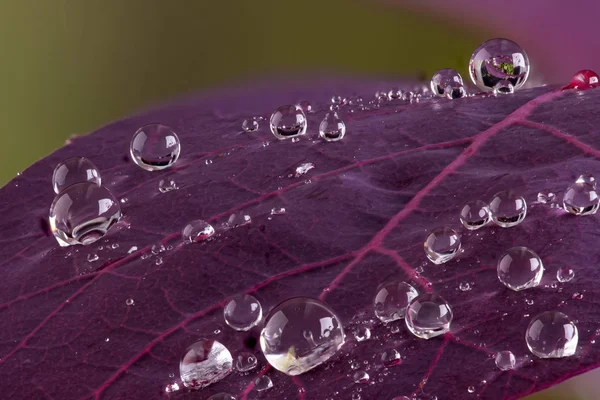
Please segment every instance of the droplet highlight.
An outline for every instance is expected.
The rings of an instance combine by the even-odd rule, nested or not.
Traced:
[[[525,247],[515,247],[510,249],[499,258],[497,266],[497,274],[500,281],[507,287],[515,291],[518,291],[538,286],[542,278],[544,270],[543,264],[541,258],[533,251]]]
[[[373,301],[373,305],[375,314],[382,322],[386,323],[404,318],[407,306],[414,298],[418,296],[418,292],[414,287],[407,283],[399,280],[393,280],[383,283],[378,287]]]
[[[180,374],[183,384],[188,388],[197,389],[201,389],[219,381],[227,376],[232,370],[233,360],[230,352],[224,345],[217,341],[205,339],[197,342],[192,345],[185,351],[180,363]]]
[[[198,242],[203,241],[211,237],[215,234],[215,230],[213,226],[207,222],[203,220],[194,220],[187,224],[182,231],[182,237],[184,241],[189,242]]]
[[[243,294],[234,297],[228,302],[224,309],[224,319],[227,325],[238,331],[248,331],[258,324],[262,318],[262,307],[259,301],[254,296],[247,294]]]
[[[64,160],[55,167],[52,178],[52,183],[54,191],[57,194],[66,188],[76,183],[89,182],[94,183],[99,186],[101,185],[101,177],[98,169],[91,161],[84,157],[72,157]]]
[[[456,231],[448,227],[441,227],[433,229],[424,242],[424,249],[428,259],[435,264],[442,264],[454,258],[461,248],[461,239]]]
[[[450,306],[447,301],[437,294],[431,293],[425,293],[414,298],[407,308],[405,322],[409,331],[419,338],[428,339],[444,334],[449,331],[453,316]]]
[[[271,131],[276,138],[282,140],[292,138],[296,138],[306,133],[307,125],[306,115],[300,106],[288,105],[280,107],[274,111],[270,118],[270,127]]]
[[[489,209],[492,221],[501,227],[506,228],[512,227],[518,225],[525,219],[527,212],[527,204],[524,198],[516,194],[512,191],[501,191],[503,192],[496,193],[490,202]]]
[[[245,119],[242,123],[242,129],[246,132],[253,132],[259,129],[259,124],[257,120],[248,118],[250,119]]]
[[[181,148],[180,141],[176,133],[169,126],[158,124],[149,124],[139,129],[133,136],[130,146],[130,155],[135,164],[148,171],[155,171],[164,169],[173,165],[179,157]]]
[[[559,358],[571,356],[576,352],[578,341],[578,330],[574,322],[566,314],[556,311],[547,311],[538,315],[531,320],[526,332],[526,342],[529,349],[534,355],[540,358]]]

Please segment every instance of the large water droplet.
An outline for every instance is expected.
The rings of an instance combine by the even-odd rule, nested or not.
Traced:
[[[361,384],[368,383],[370,378],[369,374],[365,371],[361,370],[357,371],[353,374],[353,381],[358,384]]]
[[[108,189],[90,182],[85,182],[72,185],[66,188],[55,197],[50,208],[49,223],[53,234],[61,247],[78,244],[88,245],[103,237],[113,224],[117,222],[121,216],[120,204]]]
[[[596,213],[600,205],[600,199],[594,185],[584,182],[576,182],[565,191],[563,198],[563,206],[565,210],[572,214],[581,216],[586,215],[591,215]]]
[[[498,368],[503,371],[510,370],[514,369],[516,364],[516,359],[514,355],[511,351],[501,351],[496,354],[495,359],[495,363]]]
[[[435,264],[442,264],[452,259],[461,250],[461,241],[460,237],[456,231],[447,227],[434,228],[427,237],[424,243],[424,249],[428,259]]]
[[[573,77],[570,83],[566,88],[585,90],[594,88],[600,86],[600,79],[599,75],[595,72],[591,70],[581,70],[576,73]]]
[[[151,171],[161,170],[169,167],[175,163],[179,157],[181,148],[179,139],[175,132],[169,127],[161,124],[149,124],[139,129],[134,135],[130,145],[130,154],[132,159],[137,165],[146,170]]]
[[[340,320],[328,306],[318,300],[304,297],[298,297],[284,301],[273,309],[267,317],[260,338],[261,348],[268,362],[275,368],[289,375],[298,375],[316,367],[326,361],[340,349],[344,342],[344,331]]]
[[[224,345],[217,341],[206,339],[197,342],[190,346],[185,352],[180,363],[180,374],[182,382],[187,388],[200,389],[219,381],[228,375],[232,370],[233,359],[229,351]]]
[[[245,119],[242,123],[242,129],[246,132],[252,132],[256,131],[259,127],[259,124],[257,120],[253,119]]]
[[[337,141],[342,139],[345,135],[346,130],[345,123],[341,120],[336,112],[328,112],[319,125],[319,133],[320,137],[327,141]]]
[[[167,180],[160,180],[158,185],[160,193],[165,193],[178,189],[178,188],[174,180],[170,179],[165,179]]]
[[[494,195],[489,207],[492,221],[501,227],[507,228],[515,226],[521,223],[525,219],[527,211],[527,205],[525,199],[511,191],[503,191]]]
[[[262,307],[259,301],[254,296],[246,294],[233,297],[227,304],[224,309],[224,317],[226,324],[238,331],[248,331],[259,323],[262,318]]]
[[[260,392],[265,391],[273,387],[273,385],[272,381],[268,376],[264,375],[255,379],[254,384],[255,389]]]
[[[432,78],[430,83],[431,91],[436,95],[440,97],[446,97],[446,88],[451,85],[458,85],[463,86],[463,82],[462,78],[459,73],[452,69],[441,69],[434,74]]]
[[[429,339],[443,334],[449,331],[453,316],[452,310],[446,300],[440,296],[432,293],[425,293],[414,298],[407,308],[405,321],[407,327],[415,336],[425,339]]]
[[[500,281],[506,286],[514,291],[518,291],[538,286],[542,278],[544,269],[542,261],[536,253],[525,247],[515,247],[510,249],[499,258],[497,266],[497,274]]]
[[[371,332],[369,328],[365,326],[359,326],[354,329],[353,333],[355,338],[358,342],[366,341],[366,340],[370,339],[371,335]]]
[[[52,182],[54,192],[58,194],[59,192],[72,185],[77,183],[88,182],[92,182],[99,186],[101,185],[101,177],[98,169],[91,161],[84,157],[72,157],[66,159],[58,164],[55,168],[53,173]]]
[[[489,210],[487,204],[480,200],[476,200],[470,201],[462,208],[460,215],[460,220],[464,227],[469,230],[475,230],[481,228],[487,224],[491,219]]]
[[[297,137],[306,133],[307,125],[306,116],[304,112],[299,106],[289,105],[285,105],[278,108],[273,113],[270,118],[270,128],[275,137],[279,139],[285,139]]]
[[[526,332],[526,340],[529,350],[538,357],[543,358],[559,358],[571,356],[575,353],[578,342],[578,330],[574,322],[566,315],[557,311],[547,311],[538,315],[531,320]]]
[[[235,366],[238,372],[245,372],[249,371],[253,369],[257,366],[257,359],[255,355],[251,353],[243,352],[236,356]]]
[[[399,280],[394,280],[381,284],[377,289],[373,304],[375,315],[383,322],[389,322],[404,318],[407,306],[414,298],[418,296],[416,289],[407,283]]]
[[[561,267],[557,272],[557,279],[558,281],[563,283],[571,281],[574,278],[575,274],[574,270],[568,267]]]
[[[521,47],[511,40],[500,38],[495,38],[485,42],[476,49],[471,57],[469,65],[469,70],[470,76],[474,84],[484,91],[492,91],[499,81],[508,81],[516,89],[520,88],[527,80],[530,70],[530,63],[527,55]]]
[[[187,224],[182,231],[182,237],[184,241],[191,242],[197,242],[205,240],[213,236],[215,232],[214,226],[203,220],[194,220]]]
[[[215,394],[208,398],[208,400],[236,400],[236,397],[228,393],[221,392],[223,393],[219,393]]]
[[[384,350],[381,356],[381,360],[384,366],[388,367],[397,365],[401,363],[401,358],[400,354],[396,349],[392,348],[389,348]]]

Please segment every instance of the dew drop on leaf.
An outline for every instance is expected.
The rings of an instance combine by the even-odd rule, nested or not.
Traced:
[[[544,270],[543,264],[541,258],[533,251],[525,247],[515,247],[510,249],[499,258],[497,266],[497,274],[500,281],[507,287],[515,291],[518,291],[538,286],[542,278]]]
[[[227,376],[232,370],[233,360],[230,352],[224,345],[215,340],[209,340],[207,339],[198,341],[186,349],[180,362],[180,376],[183,383],[187,388],[200,389],[219,381]]]
[[[178,189],[178,186],[177,186],[175,181],[171,179],[167,179],[163,180],[160,180],[158,186],[160,193],[165,193]]]
[[[371,336],[371,332],[369,328],[365,326],[359,326],[355,328],[354,327],[353,334],[354,336],[357,341],[360,342],[364,341],[369,340]]]
[[[353,374],[353,381],[358,384],[361,384],[368,383],[370,378],[369,374],[365,371],[361,370],[357,371]]]
[[[400,354],[396,349],[392,348],[388,348],[383,351],[381,355],[381,361],[383,365],[387,367],[394,366],[395,366],[401,363],[401,358]]]
[[[505,81],[511,84],[515,89],[519,89],[526,81],[529,75],[530,69],[530,65],[528,57],[524,50],[517,44],[510,40],[502,38],[496,38],[487,41],[480,45],[474,52],[471,57],[469,64],[469,70],[470,76],[474,84],[484,91],[492,91],[500,81]]]
[[[480,200],[474,200],[467,203],[462,209],[460,215],[460,220],[464,227],[469,230],[476,230],[481,228],[487,224],[490,220],[490,213],[487,204]]]
[[[241,294],[243,295],[234,296],[227,304],[224,309],[224,319],[227,325],[238,331],[248,331],[259,323],[262,318],[262,307],[259,301],[254,296],[246,294]]]
[[[559,358],[571,356],[576,352],[578,341],[578,330],[574,322],[566,314],[556,311],[548,311],[540,314],[531,319],[526,331],[526,342],[529,349],[535,356],[542,358]]]
[[[310,162],[306,162],[308,163],[303,163],[296,167],[294,176],[297,178],[305,174],[316,166],[314,164]]]
[[[264,375],[255,379],[254,384],[255,389],[260,392],[262,392],[272,388],[273,386],[272,380],[268,377],[268,376]]]
[[[84,157],[70,157],[61,162],[55,167],[52,178],[52,183],[54,191],[57,194],[69,186],[77,183],[88,182],[92,182],[99,186],[101,185],[101,177],[98,169],[91,161]]]
[[[439,227],[431,231],[424,243],[424,249],[428,259],[435,264],[442,264],[454,258],[461,248],[461,238],[455,230],[447,227]]]
[[[246,372],[256,368],[257,364],[257,359],[255,355],[251,353],[245,352],[241,352],[243,353],[238,354],[235,361],[235,367],[238,372]]]
[[[471,286],[470,286],[469,282],[461,282],[459,285],[459,290],[464,291],[462,292],[471,290]]]
[[[596,190],[595,185],[585,182],[581,182],[577,181],[566,190],[563,197],[563,206],[565,210],[572,214],[580,216],[596,214],[600,205],[600,198]]]
[[[214,226],[203,220],[193,220],[185,226],[182,232],[182,237],[184,241],[189,242],[199,242],[207,239],[213,236],[215,232]]]
[[[507,351],[502,351],[497,353],[495,357],[495,363],[498,368],[503,371],[507,370],[511,370],[515,368],[516,363],[516,359],[514,355],[511,351],[505,350]]]
[[[259,127],[259,124],[257,120],[253,119],[245,119],[242,123],[242,129],[246,132],[252,132],[256,131]]]
[[[446,300],[437,294],[429,293],[424,293],[413,299],[406,311],[406,325],[410,332],[416,336],[423,339],[429,339],[443,334],[449,331],[453,316],[452,310]]]
[[[135,164],[144,169],[150,171],[155,171],[164,169],[173,165],[179,157],[181,148],[180,141],[176,133],[170,127],[159,124],[149,124],[139,129],[133,136],[130,146],[130,155]]]
[[[284,105],[276,109],[270,117],[270,127],[271,131],[276,138],[281,140],[283,139],[296,138],[306,133],[307,125],[306,115],[300,106],[288,105]]]
[[[501,227],[506,228],[512,227],[518,225],[525,219],[527,211],[527,205],[525,200],[522,196],[515,194],[512,190],[496,193],[493,197],[491,203],[490,201],[489,209],[492,221]]]
[[[324,118],[321,122],[319,126],[319,134],[322,139],[329,142],[338,141],[344,138],[346,130],[345,124],[335,111],[333,111],[326,114]]]
[[[474,393],[475,391],[475,387],[473,386],[469,386],[467,389],[468,393]]]
[[[87,261],[89,262],[93,262],[98,260],[99,258],[98,254],[96,253],[89,253],[87,256]]]
[[[453,69],[441,69],[436,72],[433,76],[430,82],[431,91],[437,96],[442,97],[446,97],[446,88],[449,86],[456,85],[463,86],[463,82],[462,78],[458,72]]]
[[[557,272],[557,280],[562,283],[571,281],[574,278],[575,274],[574,270],[568,267],[561,267]]]
[[[373,305],[375,314],[381,321],[385,323],[404,318],[407,306],[414,298],[418,296],[418,293],[414,287],[407,283],[399,280],[394,280],[385,282],[378,287],[373,301]]]
[[[125,302],[127,306],[133,306],[134,304],[134,300],[131,298],[127,298]]]

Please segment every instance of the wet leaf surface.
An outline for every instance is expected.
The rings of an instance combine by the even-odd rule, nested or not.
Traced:
[[[378,84],[334,81],[323,84],[272,85],[245,91],[231,90],[190,98],[111,124],[88,136],[80,138],[29,168],[0,191],[2,230],[0,297],[0,352],[1,390],[6,399],[166,398],[165,387],[177,381],[179,360],[185,348],[200,338],[218,339],[235,355],[245,350],[256,353],[260,367],[243,376],[235,373],[198,393],[182,389],[168,396],[175,399],[204,399],[222,390],[243,398],[312,399],[344,398],[387,399],[402,395],[443,399],[466,398],[513,399],[539,390],[597,366],[600,352],[596,339],[600,309],[598,305],[598,216],[576,217],[534,202],[540,189],[563,190],[583,172],[597,173],[600,144],[598,106],[600,91],[558,91],[546,86],[503,97],[478,97],[407,104],[399,101],[376,110],[343,116],[349,130],[342,141],[330,144],[317,139],[317,127],[324,111],[309,116],[308,137],[296,142],[275,140],[264,121],[255,133],[242,132],[243,118],[267,114],[278,105],[308,99],[321,110],[331,94],[373,94]],[[298,295],[320,297],[332,306],[347,326],[348,342],[327,364],[294,379],[268,368],[257,344],[259,330],[237,333],[224,324],[222,313],[227,298],[243,291],[260,298],[266,311],[287,298]],[[53,197],[51,178],[53,167],[64,158],[78,155],[90,158],[101,170],[103,183],[121,199],[124,217],[103,240],[86,247],[60,248],[47,231],[46,216]],[[375,320],[370,306],[377,286],[389,276],[402,277],[421,291],[436,291],[450,302],[455,316],[450,333],[427,341],[412,337],[403,324],[384,326]],[[507,229],[490,226],[474,232],[462,231],[464,254],[440,267],[427,262],[422,245],[427,232],[441,224],[460,229],[459,212],[466,201],[489,198],[503,188],[522,192],[531,207],[523,224]],[[559,360],[536,360],[526,349],[524,337],[528,321],[539,312],[558,309],[578,321],[580,339],[576,356]],[[141,169],[128,160],[128,145],[134,130],[152,121],[170,125],[180,136],[183,151],[174,169],[152,173]],[[530,247],[541,256],[547,268],[540,287],[515,293],[499,284],[494,265],[504,250],[517,245]],[[217,233],[212,241],[182,245],[180,232],[189,221],[203,218],[217,227],[235,213],[252,217],[249,224]],[[509,349],[518,357],[514,372],[496,369],[494,354]],[[380,353],[393,346],[403,355],[400,365],[383,368]],[[269,374],[275,386],[260,397],[252,387],[258,374]],[[360,322],[372,327],[372,338],[358,344],[351,333]],[[353,361],[371,376],[371,384],[353,384]],[[565,265],[575,270],[574,280],[556,284],[556,271]],[[162,179],[173,179],[179,189],[162,194],[157,187]],[[315,167],[296,178],[296,166],[310,162]],[[284,214],[270,215],[273,208],[286,210]]]

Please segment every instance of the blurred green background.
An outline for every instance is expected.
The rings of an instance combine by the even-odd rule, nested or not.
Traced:
[[[441,67],[452,67],[464,74],[471,51],[490,35],[468,26],[452,24],[449,20],[382,4],[346,0],[258,1],[218,2],[183,0],[2,0],[0,4],[0,47],[3,51],[0,73],[2,135],[0,185],[4,184],[29,165],[58,148],[73,134],[84,134],[135,111],[181,93],[278,74],[331,71],[372,76],[428,76]],[[530,399],[576,399],[568,385]]]

